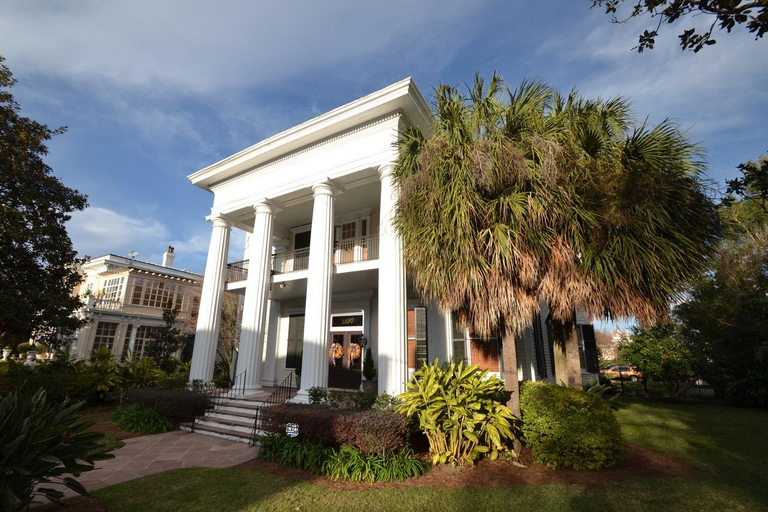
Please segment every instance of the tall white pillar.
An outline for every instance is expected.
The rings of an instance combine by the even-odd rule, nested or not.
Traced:
[[[273,221],[275,208],[267,202],[262,202],[254,206],[255,216],[253,232],[250,240],[248,272],[239,347],[238,374],[246,370],[245,383],[245,392],[254,392],[260,390],[261,364],[265,334],[265,323],[267,312],[270,281]]]
[[[312,387],[327,387],[328,371],[328,344],[332,281],[332,259],[334,227],[333,201],[336,189],[331,183],[327,182],[313,186],[314,199],[308,269],[302,363],[301,388],[295,400],[299,402],[308,402],[308,389]]]
[[[393,224],[398,193],[391,175],[394,166],[390,164],[379,167],[381,186],[379,240],[379,292],[378,336],[379,340],[378,361],[378,393],[398,394],[404,392],[407,379],[407,327],[406,276],[403,258],[402,242]]]
[[[212,223],[212,232],[200,302],[190,374],[190,382],[197,379],[207,382],[213,379],[216,348],[219,334],[220,316],[225,287],[226,268],[231,227],[230,221],[222,217],[214,217],[210,219]]]
[[[427,363],[430,364],[438,359],[441,364],[452,360],[452,336],[450,319],[450,315],[446,315],[442,312],[434,301],[430,301],[427,305],[427,349],[428,359]]]
[[[137,323],[133,323],[131,331],[129,341],[129,353],[131,358],[136,357],[135,348],[137,333],[139,326]]]
[[[279,321],[280,317],[281,303],[278,301],[269,300],[268,313],[266,331],[266,348],[264,358],[264,369],[262,377],[262,381],[263,385],[272,386],[277,385],[275,371],[277,356],[277,334]]]

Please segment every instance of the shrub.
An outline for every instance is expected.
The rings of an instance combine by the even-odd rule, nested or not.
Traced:
[[[513,439],[512,424],[515,418],[501,401],[505,391],[503,381],[485,371],[480,372],[476,365],[464,367],[463,363],[440,366],[436,360],[431,366],[425,365],[414,374],[414,380],[407,384],[408,391],[398,396],[403,401],[394,408],[409,417],[418,417],[419,426],[428,438],[433,464],[444,463],[473,463],[481,454],[489,452],[492,459],[498,458],[499,452],[507,450],[505,442]]]
[[[399,414],[387,411],[366,411],[347,415],[337,416],[333,423],[334,435],[338,444],[350,444],[365,454],[377,454],[384,457],[404,447],[406,443],[407,430],[405,424],[405,418]]]
[[[265,460],[288,466],[295,467],[309,471],[314,474],[322,474],[324,465],[329,452],[322,444],[300,439],[295,439],[276,433],[269,433],[260,440],[260,454]]]
[[[313,387],[308,390],[308,395],[310,404],[317,405],[327,405],[334,408],[350,409],[360,411],[370,410],[376,404],[377,396],[372,394],[361,391],[346,391],[334,390],[330,391],[324,388],[318,387]]]
[[[363,377],[367,380],[371,380],[375,379],[377,374],[377,370],[372,354],[371,348],[367,347],[363,363],[362,372]]]
[[[278,434],[269,434],[260,440],[261,447],[260,454],[264,459],[283,465],[300,468],[317,475],[324,475],[333,480],[366,481],[373,482],[380,481],[403,480],[423,474],[429,469],[424,463],[414,458],[410,451],[402,450],[385,459],[379,455],[364,453],[350,445],[344,445],[338,450],[306,440],[292,438]]]
[[[272,432],[281,433],[285,432],[285,425],[289,423],[295,423],[299,425],[298,439],[302,439],[323,444],[327,446],[336,446],[341,445],[335,436],[333,425],[335,419],[341,415],[351,414],[351,411],[340,409],[334,409],[327,406],[322,406],[303,404],[291,404],[287,403],[262,409],[262,429]]]
[[[150,434],[162,432],[166,432],[172,429],[175,425],[173,421],[157,411],[138,404],[134,404],[121,407],[114,413],[109,421],[109,423],[117,426],[123,430],[141,434]]]
[[[129,389],[156,386],[160,381],[166,377],[165,372],[158,368],[153,358],[131,358],[124,363],[120,370],[121,376],[123,383],[123,387]]]
[[[527,446],[532,450],[535,460],[552,468],[567,467],[578,469],[597,469],[613,466],[619,461],[623,453],[624,445],[619,425],[608,403],[597,394],[589,393],[573,388],[538,382],[529,382],[524,385],[521,391],[522,430]]]
[[[189,374],[184,372],[178,372],[176,373],[168,374],[166,375],[158,381],[157,386],[164,389],[175,390],[186,390],[189,379]]]
[[[41,484],[59,483],[80,494],[88,494],[75,479],[61,475],[72,474],[76,476],[93,469],[95,461],[109,459],[115,456],[104,453],[103,434],[86,430],[93,423],[81,420],[77,412],[83,403],[71,404],[67,402],[47,402],[45,390],[39,389],[27,400],[16,391],[7,394],[0,402],[0,504],[0,510],[17,511],[26,510],[37,494],[62,505],[64,493]]]
[[[174,390],[155,388],[138,388],[127,391],[127,401],[131,404],[140,404],[147,408],[155,410],[176,423],[190,422],[197,416],[203,415],[208,406],[208,397],[202,394],[186,390]]]
[[[729,402],[735,405],[746,407],[768,407],[768,372],[764,372],[754,374],[746,378],[730,383],[726,388],[726,396]]]
[[[373,406],[373,410],[379,410],[394,411],[396,406],[402,401],[395,395],[391,395],[387,393],[382,394],[377,396]]]

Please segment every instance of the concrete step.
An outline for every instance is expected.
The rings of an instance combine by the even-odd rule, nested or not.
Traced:
[[[193,431],[190,424],[183,424],[179,426],[183,431],[192,432],[204,435],[208,435],[239,442],[249,443],[251,437],[249,432],[246,434],[237,430],[207,425],[195,425],[194,430]]]
[[[224,408],[208,413],[205,418],[213,417],[214,418],[223,418],[238,421],[248,421],[252,423],[256,416],[256,413],[252,411],[247,412],[243,412],[240,410],[234,410],[226,408]]]
[[[253,426],[253,422],[235,421],[227,419],[206,417],[205,419],[199,419],[195,421],[195,429],[201,426],[221,428],[241,433],[244,435],[250,436]]]

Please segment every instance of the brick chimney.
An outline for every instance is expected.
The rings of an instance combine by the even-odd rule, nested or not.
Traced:
[[[168,245],[166,251],[163,256],[162,266],[172,268],[175,257],[174,251],[174,247]]]

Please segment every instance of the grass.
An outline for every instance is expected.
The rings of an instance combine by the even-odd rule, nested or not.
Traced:
[[[430,510],[438,508],[442,511],[523,510],[646,511],[768,510],[768,441],[765,435],[768,413],[710,405],[667,404],[626,400],[627,406],[617,413],[626,439],[665,453],[683,458],[694,468],[689,476],[675,478],[647,477],[623,482],[590,486],[578,485],[548,485],[450,489],[417,487],[382,490],[348,491],[334,489],[240,468],[175,470],[109,487],[95,492],[96,498],[110,511],[202,511],[335,510]]]

